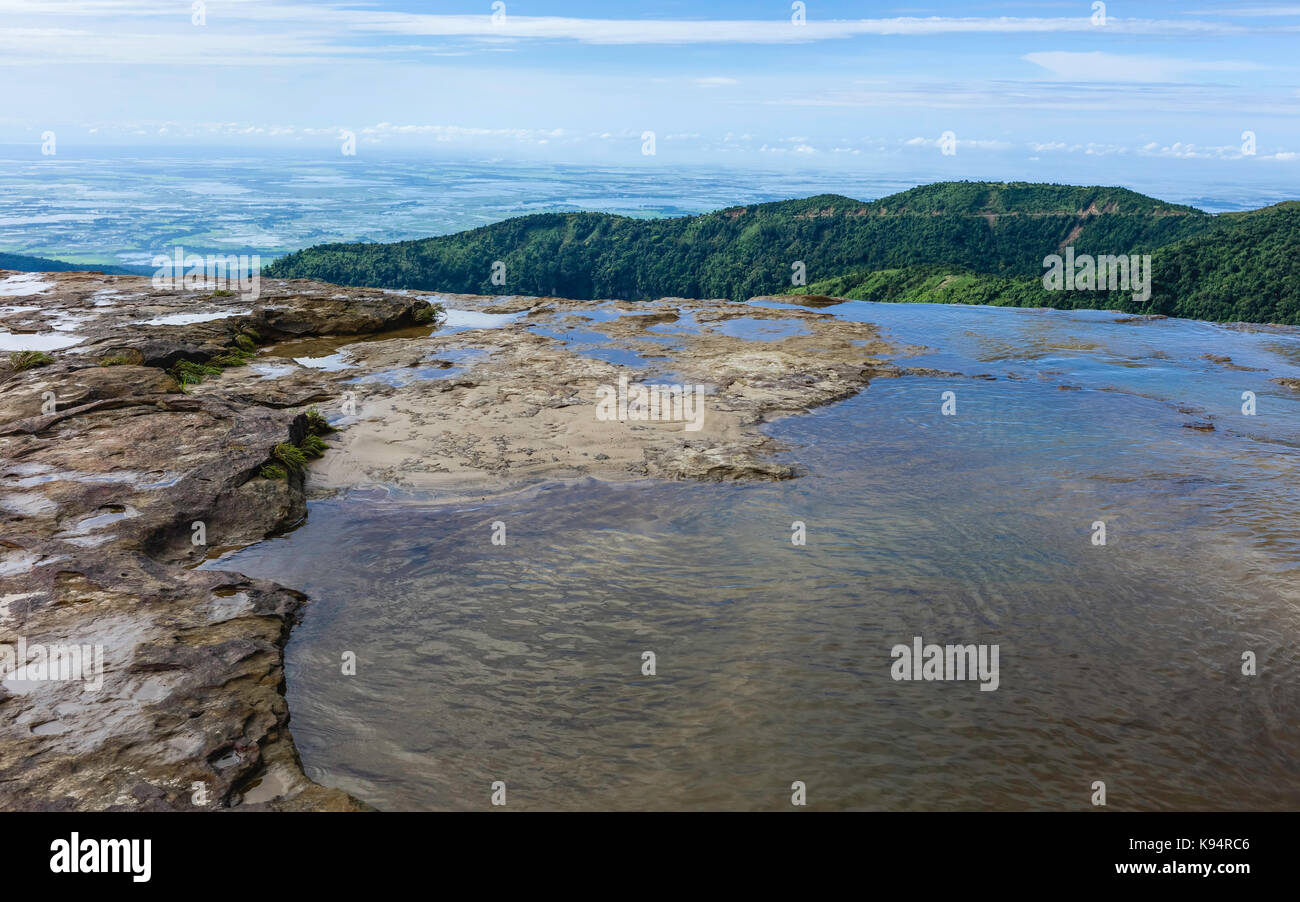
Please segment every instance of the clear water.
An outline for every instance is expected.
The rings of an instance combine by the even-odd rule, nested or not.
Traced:
[[[444,308],[444,313],[438,324],[438,329],[441,334],[448,334],[469,330],[502,328],[519,319],[519,313],[494,314],[449,308]]]
[[[562,342],[567,349],[580,355],[631,368],[643,368],[651,363],[650,359],[635,351],[620,347],[608,347],[610,340],[607,336],[593,331],[570,327],[550,327],[533,325],[529,327],[530,331]]]
[[[797,322],[779,322],[751,317],[738,317],[715,324],[715,331],[725,335],[752,341],[777,341],[788,337],[806,335],[809,331]]]
[[[423,381],[433,381],[450,378],[461,375],[468,370],[471,362],[482,356],[482,352],[472,350],[450,349],[442,349],[439,353],[430,356],[423,362],[413,366],[403,366],[375,372],[345,380],[349,384],[380,383],[399,388]]]
[[[529,324],[529,331],[562,342],[566,350],[581,356],[596,359],[661,376],[664,359],[678,342],[672,335],[656,334],[657,326],[651,326],[638,335],[629,339],[636,349],[610,346],[610,337],[588,326],[618,320],[624,317],[632,319],[636,314],[608,302],[579,311],[562,314],[546,325]]]
[[[1114,809],[1293,809],[1300,806],[1299,656],[1300,600],[1300,399],[1269,379],[1300,376],[1300,334],[1293,330],[1246,331],[1180,320],[1116,323],[1117,314],[852,303],[828,309],[840,316],[875,321],[899,344],[927,344],[933,351],[900,362],[962,374],[878,379],[857,397],[769,427],[807,474],[782,484],[554,484],[472,505],[362,493],[313,503],[306,526],[215,564],[299,587],[314,599],[289,642],[287,682],[295,735],[310,775],[388,809],[484,809],[494,780],[506,781],[511,809],[786,809],[796,779],[816,809],[1086,809],[1099,779]],[[919,635],[927,642],[999,644],[1000,688],[982,693],[977,683],[893,681],[890,649]],[[1241,392],[1257,392],[1258,415],[1241,414]],[[1241,675],[1242,652],[1257,655],[1259,676]],[[807,546],[791,545],[792,521],[806,523]],[[340,675],[343,652],[357,653],[357,675]],[[657,676],[642,676],[642,652],[656,652]],[[955,392],[957,415],[941,415],[943,391]],[[508,525],[505,547],[489,541],[496,520]],[[1106,521],[1107,545],[1091,542],[1096,520]],[[1229,369],[1207,354],[1264,372]]]

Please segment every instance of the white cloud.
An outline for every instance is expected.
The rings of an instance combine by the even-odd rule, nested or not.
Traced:
[[[1262,153],[1246,155],[1240,145],[1199,145],[1188,142],[1176,142],[1170,145],[1162,145],[1156,142],[1150,142],[1139,149],[1142,155],[1182,159],[1249,160],[1263,160],[1289,162],[1300,160],[1300,153],[1285,151],[1279,151],[1269,154]]]
[[[495,23],[485,3],[483,15],[386,12],[360,2],[306,2],[302,0],[229,0],[208,3],[205,26],[192,26],[189,3],[175,0],[0,0],[0,12],[9,26],[0,35],[0,61],[164,63],[243,63],[365,56],[378,59],[396,54],[442,56],[473,51],[511,50],[507,45],[524,41],[566,41],[604,45],[795,44],[869,36],[924,36],[966,34],[1084,34],[1102,31],[1086,15],[1056,17],[899,17],[864,19],[812,19],[796,28],[785,14],[766,19],[632,19],[510,15]],[[1128,19],[1111,16],[1104,27],[1106,35],[1210,36],[1280,30],[1288,26],[1248,26],[1217,19]],[[412,38],[444,39],[440,45],[429,45]]]
[[[1157,142],[1149,142],[1138,150],[1142,155],[1185,159],[1237,159],[1244,158],[1240,145],[1227,145],[1209,146],[1180,141],[1169,145],[1162,145]]]
[[[1029,142],[1027,146],[1035,153],[1052,152],[1059,152],[1076,154],[1080,153],[1090,156],[1124,155],[1128,153],[1131,148],[1115,144],[1102,144],[1094,142],[1067,144],[1069,143],[1059,141],[1049,142]]]
[[[1228,8],[1226,9],[1212,9],[1190,10],[1183,13],[1187,15],[1233,16],[1248,17],[1289,17],[1300,16],[1300,5],[1276,5],[1274,6]]]
[[[1202,61],[1159,57],[1115,54],[1098,51],[1051,51],[1028,53],[1022,59],[1046,69],[1059,79],[1077,82],[1099,81],[1110,82],[1176,82],[1193,73],[1210,72],[1253,71],[1262,68],[1255,63],[1244,61]]]
[[[1015,146],[1005,140],[987,139],[967,139],[957,138],[956,143],[958,148],[964,147],[985,150],[1006,150]],[[940,138],[913,137],[899,142],[905,146],[922,147],[932,148],[940,146]]]

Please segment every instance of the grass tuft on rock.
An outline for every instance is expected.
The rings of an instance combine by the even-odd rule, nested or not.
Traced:
[[[275,445],[271,455],[290,471],[301,471],[305,466],[308,460],[307,454],[300,448],[290,443],[286,442]]]
[[[318,435],[309,433],[303,440],[298,447],[306,457],[313,459],[322,457],[328,448],[326,444]]]
[[[8,361],[10,369],[16,372],[50,364],[54,362],[54,358],[45,352],[37,351],[21,351],[9,354]]]
[[[328,434],[336,431],[335,427],[330,424],[317,408],[313,407],[306,411],[307,426],[309,433],[319,436]]]
[[[178,383],[182,392],[188,392],[188,386],[200,384],[207,375],[218,375],[222,372],[221,367],[188,360],[180,360],[168,371]]]
[[[246,365],[253,356],[250,352],[240,349],[231,349],[210,359],[209,364],[222,369]]]
[[[320,435],[335,431],[317,409],[313,407],[306,412],[307,427],[306,436],[296,445],[289,442],[279,443],[272,449],[271,456],[276,463],[269,463],[263,466],[260,474],[267,479],[282,478],[290,472],[299,472],[304,469],[309,460],[321,458],[329,448]]]
[[[190,386],[202,383],[207,376],[220,375],[224,369],[246,365],[255,355],[242,347],[228,349],[203,363],[187,360],[178,361],[168,372],[178,381],[182,392],[188,392]],[[114,365],[105,361],[102,365]],[[117,362],[129,362],[124,359]]]
[[[443,308],[441,304],[430,302],[426,306],[418,308],[414,311],[413,318],[416,323],[431,323],[443,315]]]

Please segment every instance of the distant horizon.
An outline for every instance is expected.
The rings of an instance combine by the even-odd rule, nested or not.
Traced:
[[[1260,193],[1300,183],[1300,69],[1294,57],[1300,5],[1188,4],[1174,0],[1003,0],[977,5],[951,0],[868,8],[852,0],[620,4],[615,8],[589,0],[524,2],[381,0],[173,3],[156,0],[0,0],[0,85],[7,103],[0,115],[0,139],[15,148],[15,160],[73,158],[139,142],[191,152],[205,146],[276,148],[314,158],[388,159],[415,153],[474,160],[665,169],[704,165],[745,170],[823,171],[924,182],[968,178],[1119,185],[1188,204],[1193,187],[1173,196],[1165,185],[1221,184]]]
[[[901,147],[874,157],[774,158],[768,156],[735,154],[725,158],[672,158],[661,151],[652,156],[605,152],[601,155],[552,155],[469,152],[438,146],[396,145],[357,148],[355,155],[341,155],[337,141],[317,137],[293,143],[235,141],[196,143],[180,140],[143,143],[99,139],[75,141],[65,134],[59,137],[56,156],[42,156],[40,141],[0,142],[0,178],[5,167],[103,159],[204,159],[211,164],[227,160],[296,160],[306,164],[370,165],[387,161],[510,167],[544,167],[654,173],[675,170],[705,172],[748,172],[898,183],[909,182],[914,186],[949,181],[1027,182],[1127,188],[1180,203],[1192,202],[1172,196],[1171,191],[1192,197],[1204,188],[1219,187],[1248,191],[1262,197],[1300,194],[1300,187],[1300,168],[1277,160],[1252,161],[1194,158],[1175,161],[1156,157],[1133,156],[1121,168],[1113,159],[1097,157],[1051,160],[1010,158],[1002,151],[978,150],[936,160]]]
[[[1257,209],[1300,197],[1300,192],[1246,183],[1187,182],[1179,177],[1105,181],[997,173],[970,174],[896,173],[879,170],[740,168],[701,164],[674,166],[516,160],[473,160],[418,151],[343,157],[262,147],[62,146],[58,157],[21,160],[13,145],[0,145],[0,190],[5,191],[7,215],[0,215],[0,252],[89,266],[146,266],[153,256],[179,243],[198,252],[258,252],[265,262],[310,246],[335,242],[419,240],[538,212],[603,212],[647,218],[696,215],[736,206],[833,194],[868,202],[919,186],[956,181],[1051,184],[1123,188],[1166,202],[1191,206],[1211,214]],[[49,191],[49,175],[55,173],[60,191]]]

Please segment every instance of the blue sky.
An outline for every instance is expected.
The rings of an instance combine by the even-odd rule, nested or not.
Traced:
[[[492,2],[207,0],[198,26],[190,0],[0,0],[0,142],[39,147],[42,131],[55,131],[61,150],[109,145],[225,145],[338,154],[345,130],[356,135],[358,154],[434,153],[462,157],[642,165],[713,164],[735,167],[849,167],[886,172],[1133,182],[1144,173],[1175,179],[1181,171],[1286,187],[1300,184],[1300,2],[1203,0],[1106,3],[1104,25],[1088,1],[892,3],[807,0],[802,25],[789,2],[588,2],[509,0],[494,21]],[[938,142],[945,131],[956,135],[955,154],[944,155]],[[655,134],[655,155],[642,153],[647,130]],[[1247,131],[1255,135],[1254,154],[1242,146]]]

